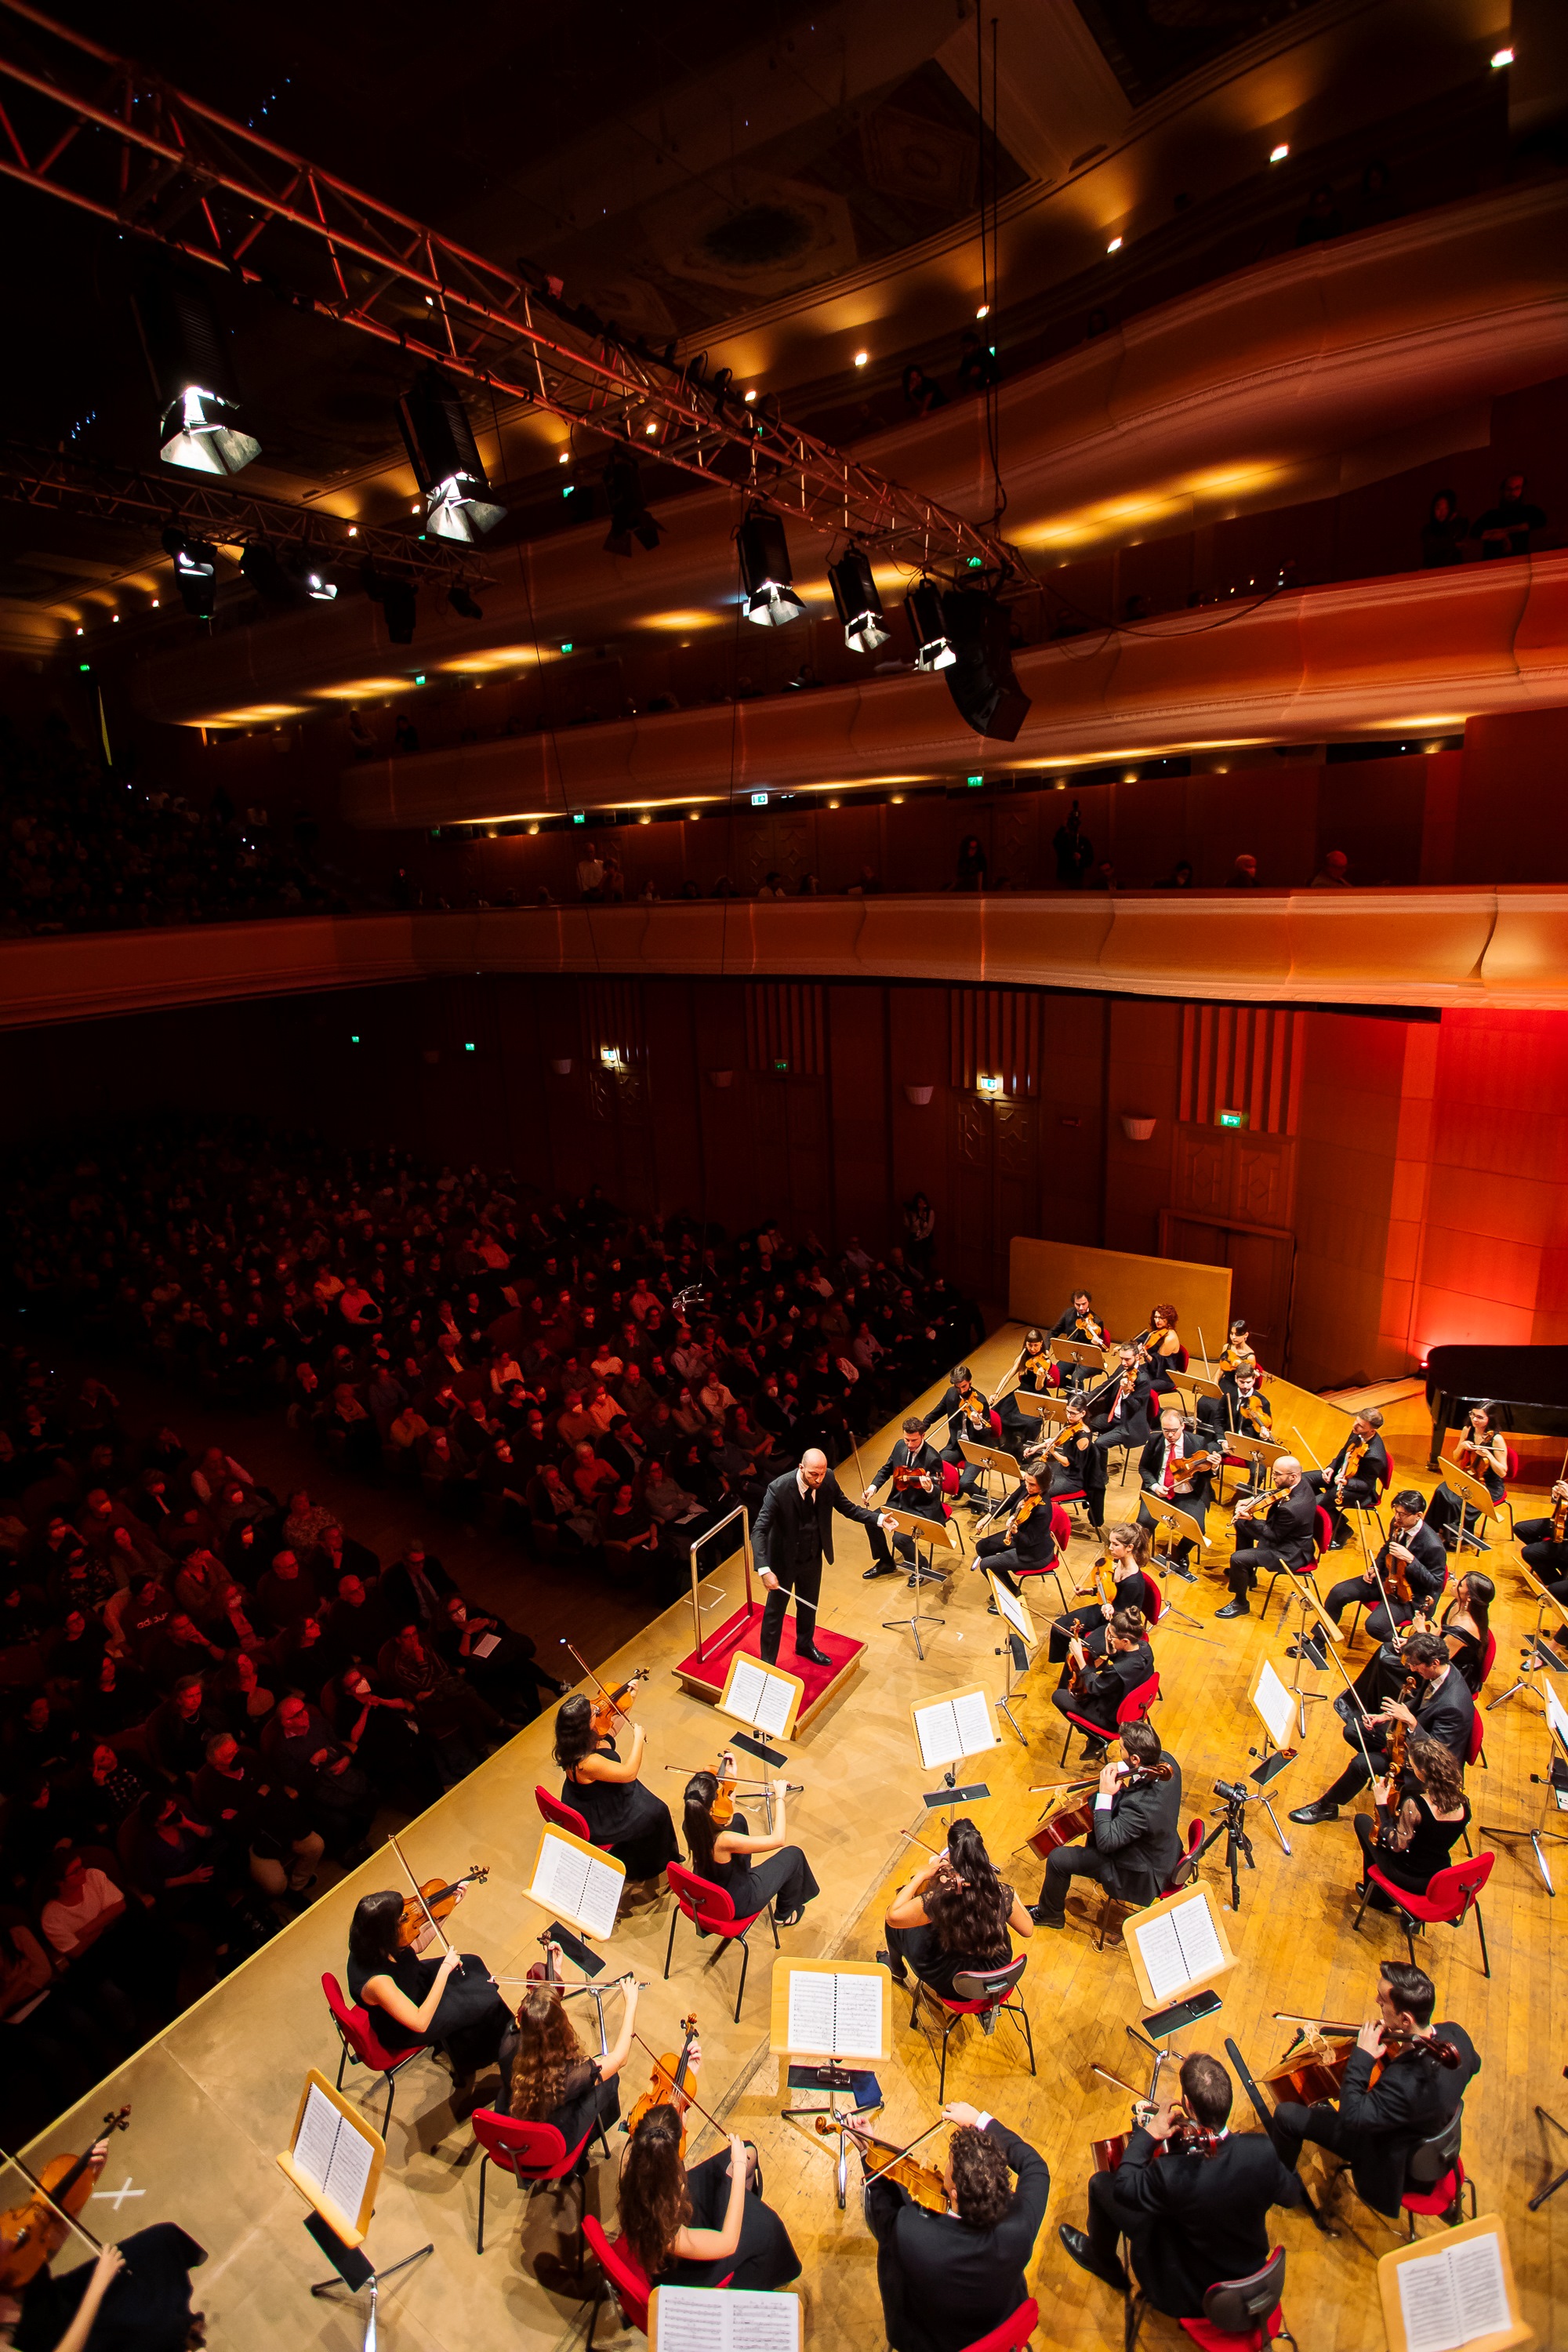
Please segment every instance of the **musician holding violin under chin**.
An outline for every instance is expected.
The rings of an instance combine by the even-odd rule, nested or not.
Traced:
[[[1090,1641],[1099,1633],[1102,1648],[1105,1630],[1119,1608],[1137,1609],[1147,1621],[1152,1612],[1157,1587],[1146,1570],[1152,1551],[1149,1529],[1134,1522],[1120,1522],[1106,1530],[1107,1551],[1093,1570],[1089,1583],[1077,1590],[1092,1591],[1094,1597],[1083,1606],[1074,1608],[1052,1622],[1047,1651],[1048,1662],[1061,1664],[1066,1660],[1070,1641],[1077,1634]]]
[[[1047,1569],[1060,1549],[1064,1551],[1070,1533],[1064,1507],[1050,1505],[1041,1477],[1028,1471],[1006,1500],[1004,1526],[978,1538],[972,1569],[982,1569],[997,1574],[1011,1591],[1016,1593],[1018,1571]]]
[[[639,1987],[633,1977],[623,1978],[619,1985],[623,2003],[618,2037],[602,2055],[585,2053],[573,2023],[560,1981],[563,1948],[552,1942],[547,1953],[551,1977],[531,1986],[518,2007],[512,2027],[502,2038],[499,2052],[506,2113],[519,2119],[552,2125],[560,2131],[568,2150],[579,2146],[596,2122],[607,2126],[620,2117],[618,2076],[628,2063],[633,2047]]]
[[[938,1995],[952,1999],[955,1979],[962,1974],[984,1974],[1007,1965],[1012,1958],[1010,1933],[1028,1939],[1034,1933],[1033,1920],[1010,1885],[1000,1878],[974,1822],[961,1815],[950,1824],[946,1849],[927,1855],[885,1914],[886,1948],[876,1954],[900,1985],[907,1986],[906,1965]]]
[[[952,2102],[942,2112],[954,2128],[941,2179],[947,2210],[940,2212],[918,2200],[895,2177],[875,2178],[887,2160],[880,2152],[865,2157],[864,2202],[868,2223],[879,2243],[878,2273],[887,2339],[893,2352],[959,2352],[1002,2324],[1027,2297],[1026,2273],[1047,2203],[1050,2183],[1047,2164],[1037,2151],[994,2116],[963,2102]]]
[[[1213,1491],[1213,1475],[1219,1465],[1221,1447],[1205,1447],[1196,1434],[1189,1433],[1182,1412],[1169,1408],[1161,1413],[1158,1433],[1144,1445],[1139,1462],[1139,1475],[1142,1490],[1138,1511],[1139,1525],[1152,1531],[1160,1506],[1167,1503],[1194,1518],[1202,1533]],[[1171,1562],[1180,1574],[1193,1580],[1188,1563],[1194,1548],[1192,1538],[1184,1537],[1171,1549]]]
[[[729,1894],[738,1917],[757,1914],[772,1901],[777,1926],[798,1925],[806,1905],[821,1892],[802,1848],[786,1842],[786,1785],[781,1779],[773,1781],[774,1830],[769,1833],[752,1833],[733,1803],[734,1757],[727,1752],[721,1759],[725,1780],[710,1771],[699,1771],[689,1780],[684,1793],[684,1829],[693,1873]]]
[[[448,1948],[438,1960],[421,1957],[437,1932],[428,1918],[410,1928],[405,1920],[406,1898],[392,1889],[362,1897],[351,1921],[347,1973],[352,2002],[365,2007],[378,2039],[395,2055],[424,2043],[444,2054],[451,2070],[458,2101],[469,2095],[479,2069],[494,2064],[512,2019],[483,1959]]]
[[[1370,1784],[1369,1759],[1381,1759],[1395,1747],[1395,1734],[1417,1732],[1447,1748],[1461,1769],[1466,1764],[1476,1708],[1472,1693],[1455,1664],[1443,1635],[1418,1633],[1405,1637],[1400,1656],[1407,1676],[1405,1697],[1387,1699],[1378,1712],[1363,1717],[1353,1705],[1348,1710],[1342,1736],[1355,1752],[1342,1774],[1321,1798],[1290,1811],[1290,1821],[1309,1827],[1338,1819],[1339,1807]]]
[[[1066,1897],[1076,1876],[1095,1878],[1117,1900],[1144,1906],[1160,1899],[1180,1859],[1181,1769],[1174,1758],[1163,1751],[1158,1734],[1148,1723],[1128,1723],[1120,1733],[1121,1759],[1108,1759],[1101,1769],[1085,1845],[1055,1845],[1049,1853],[1040,1898],[1028,1911],[1037,1925],[1058,1930],[1066,1927]]]
[[[893,1507],[940,1525],[946,1524],[942,1457],[925,1437],[926,1423],[913,1413],[903,1422],[903,1433],[864,1490],[863,1502],[871,1504],[879,1488],[889,1483],[888,1500]],[[890,1541],[879,1522],[873,1519],[867,1532],[873,1562],[863,1574],[866,1581],[898,1570],[892,1549],[914,1571],[917,1547],[912,1537],[898,1532]]]
[[[1208,2287],[1260,2271],[1269,2256],[1268,2210],[1301,2202],[1301,2184],[1263,2134],[1230,2132],[1233,2084],[1225,2066],[1208,2053],[1194,2053],[1180,2064],[1181,2102],[1142,2103],[1134,2111],[1134,2127],[1115,2167],[1089,2178],[1087,2230],[1060,2226],[1059,2240],[1074,2262],[1119,2293],[1126,2294],[1131,2285],[1119,2252],[1119,2239],[1125,2234],[1137,2282],[1155,2309],[1176,2318],[1201,2316]]]
[[[1120,1604],[1107,1622],[1070,1639],[1059,1686],[1052,1694],[1052,1705],[1073,1723],[1083,1720],[1100,1727],[1097,1735],[1088,1735],[1083,1760],[1098,1764],[1116,1731],[1118,1712],[1129,1694],[1149,1680],[1153,1672],[1153,1659],[1142,1608]]]
[[[668,1805],[642,1784],[637,1775],[646,1741],[646,1727],[640,1724],[632,1727],[628,1757],[622,1759],[611,1731],[605,1727],[607,1701],[596,1708],[584,1694],[574,1694],[557,1708],[553,1758],[564,1775],[561,1801],[580,1812],[587,1822],[589,1838],[625,1864],[629,1885],[660,1879],[667,1864],[679,1859],[679,1849]]]
[[[1397,2218],[1412,2152],[1447,2125],[1481,2063],[1465,2029],[1451,2021],[1434,2026],[1435,1988],[1423,1969],[1389,1961],[1379,1969],[1376,2017],[1363,2025],[1345,2067],[1337,2109],[1322,2100],[1309,2105],[1286,2099],[1276,2105],[1268,2130],[1282,2161],[1294,2171],[1305,2143],[1311,2142],[1348,2159],[1357,2193],[1377,2212]],[[1458,2065],[1446,2065],[1420,2045],[1440,2043],[1458,2054]]]
[[[1440,1536],[1425,1523],[1425,1498],[1418,1489],[1405,1489],[1393,1498],[1390,1513],[1393,1533],[1375,1557],[1376,1575],[1369,1571],[1340,1580],[1331,1588],[1321,1605],[1338,1625],[1346,1605],[1363,1604],[1367,1611],[1366,1630],[1373,1640],[1383,1643],[1418,1612],[1426,1614],[1444,1590],[1447,1576],[1447,1554]],[[1397,1589],[1404,1584],[1408,1597]]]

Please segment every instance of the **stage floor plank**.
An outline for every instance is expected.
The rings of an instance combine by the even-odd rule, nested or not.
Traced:
[[[214,2352],[247,2352],[264,2341],[345,2352],[362,2338],[361,2313],[308,2297],[325,2265],[302,2229],[303,2206],[276,2168],[307,2067],[335,2071],[336,2049],[319,1984],[324,1969],[344,1976],[347,1921],[360,1895],[396,1879],[386,1855],[373,1857],[32,2145],[31,2160],[86,2144],[108,2106],[132,2100],[132,2131],[115,2141],[104,2185],[145,2192],[121,2208],[92,2204],[86,2219],[101,2232],[174,2218],[212,2250],[196,2281]],[[983,1580],[959,1570],[920,1662],[909,1635],[881,1629],[909,1601],[902,1579],[864,1582],[865,1538],[840,1521],[837,1562],[826,1580],[827,1622],[870,1643],[866,1669],[792,1748],[790,1776],[808,1784],[789,1817],[825,1890],[785,1950],[871,1958],[887,1897],[910,1866],[903,1830],[928,1830],[910,1702],[977,1681],[1005,1686]],[[1553,1913],[1526,1846],[1502,1847],[1484,1903],[1493,1979],[1483,1980],[1474,1926],[1433,1936],[1440,2011],[1466,2023],[1486,2062],[1468,2101],[1466,2150],[1483,2210],[1504,2215],[1527,2315],[1547,2345],[1568,2291],[1563,2254],[1568,2191],[1531,2217],[1525,2201],[1568,2158],[1568,2140],[1542,2145],[1536,2102],[1568,2122],[1568,1996],[1550,1967]],[[400,2080],[370,2255],[388,2263],[431,2240],[435,2255],[387,2288],[379,2318],[386,2352],[468,2352],[500,2342],[552,2348],[581,2336],[580,2305],[534,2277],[540,2252],[570,2253],[572,2209],[539,2191],[520,2227],[521,2197],[492,2175],[484,2257],[473,2252],[479,2163],[468,2128],[451,2120],[444,2070],[421,2061]],[[1033,1938],[1025,1986],[1040,2072],[1031,2081],[1016,2035],[961,2028],[950,2049],[949,2094],[994,2108],[1047,2156],[1053,2192],[1030,2283],[1041,2304],[1040,2341],[1079,2352],[1117,2352],[1121,2303],[1069,2264],[1055,2238],[1058,2221],[1081,2222],[1090,2139],[1126,2127],[1128,2101],[1089,2072],[1095,2058],[1135,2083],[1145,2078],[1125,2031],[1140,2006],[1121,1946],[1094,1951],[1089,1908],[1073,1906],[1067,1934]],[[760,2144],[768,2190],[800,2252],[816,2343],[880,2345],[874,2255],[855,2197],[837,2212],[828,2147],[780,2121],[779,2063],[766,2051],[771,1939],[759,1928],[741,2024],[731,2021],[738,1962],[677,1926],[672,1979],[662,1983],[668,1898],[622,1925],[607,1957],[650,1980],[639,2023],[650,2042],[666,2047],[689,2008],[702,2029],[704,2104]],[[1354,2018],[1368,2012],[1378,1958],[1404,1955],[1395,1923],[1371,1914],[1353,1936],[1355,1843],[1348,1823],[1297,1832],[1288,1861],[1265,1818],[1253,1819],[1256,1873],[1243,1873],[1241,1914],[1226,1924],[1241,1965],[1226,1982],[1222,2015],[1182,2038],[1188,2049],[1236,2038],[1257,2073],[1281,2053],[1288,2034],[1269,2014],[1281,2008]],[[492,1874],[457,1914],[458,1940],[501,1975],[526,1968],[542,1922],[522,1894],[540,1832],[533,1785],[558,1786],[547,1719],[531,1727],[408,1829],[405,1846],[421,1876],[489,1863]],[[1211,1624],[1226,1589],[1208,1574],[1169,1593],[1204,1620],[1196,1634],[1171,1626],[1155,1636],[1164,1694],[1158,1727],[1184,1769],[1186,1817],[1207,1809],[1214,1777],[1245,1774],[1260,1738],[1246,1694],[1265,1654],[1289,1677],[1280,1618]],[[1286,2316],[1310,2352],[1374,2352],[1384,2343],[1373,2265],[1395,2235],[1347,2195],[1332,2243],[1299,2215],[1276,2217],[1289,2259]],[[678,1685],[670,1670],[692,1644],[691,1608],[679,1603],[627,1643],[610,1665],[655,1669],[637,1710],[649,1727],[647,1780],[676,1805],[683,1771],[711,1760],[724,1720]],[[1057,1777],[1061,1741],[1043,1657],[1018,1706],[1028,1751],[1006,1729],[980,1770],[994,1796],[974,1810],[999,1860],[1018,1847],[1042,1807],[1026,1784]],[[1487,1717],[1487,1765],[1468,1776],[1479,1818],[1534,1821],[1548,1754],[1539,1713],[1520,1700]],[[937,2073],[931,2044],[908,2026],[908,2001],[895,2002],[895,2056],[879,2068],[887,2136],[910,2136],[933,2118]],[[1343,1759],[1338,1717],[1314,1706],[1303,1755],[1279,1780],[1280,1811],[1321,1792]],[[1535,1620],[1502,1547],[1487,1562],[1499,1580],[1497,1693]],[[1426,1416],[1415,1398],[1388,1415],[1398,1480],[1426,1485]],[[1011,1326],[975,1352],[977,1377],[994,1386],[1018,1345]],[[742,1594],[737,1560],[703,1592],[717,1624]],[[1332,1410],[1315,1398],[1300,1413],[1314,1444],[1332,1429]],[[1015,1869],[1025,1899],[1037,1894],[1042,1865],[1026,1851]],[[613,2168],[598,2168],[592,2210],[614,2213]],[[1182,2342],[1173,2323],[1151,2316],[1142,2339],[1152,2347]],[[1112,1485],[1110,1515],[1130,1516],[1135,1496]],[[868,1469],[882,1458],[891,1428],[861,1450]],[[368,2114],[378,2116],[382,2094],[362,2076]],[[643,2061],[628,2074],[628,2104],[647,2080]],[[607,2311],[596,2341],[616,2341]]]

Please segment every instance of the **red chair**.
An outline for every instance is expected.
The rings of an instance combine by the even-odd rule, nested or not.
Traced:
[[[1370,1863],[1366,1874],[1370,1885],[1352,1926],[1359,1931],[1372,1885],[1377,1885],[1396,1905],[1405,1932],[1411,1965],[1416,1965],[1411,1920],[1424,1927],[1444,1923],[1458,1926],[1472,1909],[1476,1917],[1485,1975],[1489,1979],[1490,1971],[1479,1897],[1490,1874],[1497,1857],[1492,1850],[1486,1850],[1436,1873],[1424,1895],[1398,1886]]]
[[[1285,2250],[1277,2247],[1262,2270],[1241,2279],[1218,2283],[1205,2291],[1204,2317],[1182,2317],[1178,2323],[1184,2334],[1206,2352],[1266,2352],[1266,2347],[1279,2340],[1296,2345],[1285,2324],[1281,2303],[1285,2269]]]
[[[1116,1729],[1130,1722],[1144,1720],[1161,1695],[1159,1675],[1157,1670],[1142,1683],[1128,1692],[1119,1706],[1116,1717]],[[1073,1727],[1079,1729],[1087,1738],[1103,1742],[1109,1737],[1103,1727],[1085,1717],[1068,1714],[1068,1729],[1065,1740],[1061,1763],[1066,1764]]]
[[[1265,1617],[1278,1580],[1281,1574],[1295,1578],[1310,1577],[1331,1542],[1331,1521],[1326,1509],[1319,1503],[1314,1513],[1314,1550],[1312,1559],[1300,1566],[1281,1565],[1269,1572],[1268,1589],[1260,1613],[1260,1622]]]
[[[712,1934],[727,1941],[739,1941],[742,1951],[742,1963],[734,2014],[738,2023],[749,1962],[749,1948],[745,1937],[759,1916],[768,1916],[776,1949],[778,1946],[777,1929],[771,1903],[743,1918],[737,1915],[728,1892],[674,1862],[667,1865],[667,1881],[677,1902],[672,1915],[664,1976],[668,1979],[676,1927],[679,1915],[688,1916],[700,1934]]]
[[[336,2086],[342,2092],[345,2065],[352,2061],[381,2074],[386,2082],[387,2095],[381,2132],[384,2139],[393,2106],[396,2075],[416,2059],[429,2054],[427,2044],[421,2042],[400,2053],[390,2053],[380,2042],[371,2023],[368,2011],[363,2005],[350,2006],[334,1974],[325,1972],[321,1981],[341,2043]]]
[[[595,2217],[585,2213],[582,2226],[582,2235],[602,2270],[618,2303],[626,2324],[647,2334],[648,2301],[653,2288],[624,2234],[612,2242]],[[584,2341],[591,2347],[596,2330],[598,2311],[604,2297],[602,2290],[595,2295],[593,2314]],[[719,2288],[728,2286],[735,2274],[732,2271],[713,2284]]]
[[[1190,1823],[1187,1846],[1161,1891],[1161,1899],[1178,1892],[1189,1882],[1192,1864],[1205,1835],[1205,1826],[1202,1817],[1197,1817]],[[1142,1898],[1137,1902],[1122,1900],[1105,1889],[1097,1925],[1096,1948],[1102,1951],[1113,1912],[1119,1909],[1126,1915],[1142,1906]]]
[[[1151,1577],[1145,1577],[1145,1583],[1148,1595],[1148,1603],[1145,1613],[1147,1625],[1151,1631],[1158,1624],[1165,1605],[1163,1595],[1156,1580]]]
[[[524,2189],[551,2182],[560,2189],[588,2168],[587,2147],[596,2132],[607,2158],[610,2152],[598,2117],[569,2151],[561,2132],[554,2126],[514,2118],[482,2107],[471,2116],[475,2137],[482,2149],[477,2233],[477,2252],[482,2256],[487,2168],[493,2160]],[[580,2279],[583,2272],[583,2231],[581,2216],[577,2236],[577,2267]]]
[[[605,1851],[610,1850],[607,1844],[592,1839],[589,1823],[584,1815],[562,1801],[552,1796],[542,1787],[536,1784],[535,1794],[538,1809],[545,1822]]]
[[[1461,2103],[1442,2130],[1413,2149],[1407,2163],[1405,2188],[1401,2198],[1401,2210],[1407,2215],[1409,2238],[1415,2239],[1416,2216],[1436,2216],[1449,2221],[1449,2226],[1456,2226],[1462,2212],[1463,2191],[1469,2187],[1471,2219],[1476,2218],[1478,2207],[1475,2183],[1468,2179],[1459,2153],[1464,2109]]]
[[[943,2104],[945,2094],[945,2068],[949,2038],[961,2019],[969,2016],[1008,2016],[1026,2040],[1031,2074],[1036,2073],[1030,2022],[1022,2000],[1014,1998],[1027,1964],[1027,1954],[1019,1953],[1005,1967],[993,1971],[956,1972],[952,1996],[943,1995],[917,1977],[914,1980],[910,2026],[919,2025],[921,1994],[936,2003],[942,2013],[938,2105]]]
[[[963,2348],[963,2352],[1026,2352],[1038,2321],[1038,2304],[1033,2298],[1020,2306],[1009,2318],[980,2338]]]

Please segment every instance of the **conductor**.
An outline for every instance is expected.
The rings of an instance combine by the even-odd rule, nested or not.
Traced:
[[[861,1525],[892,1528],[892,1519],[850,1501],[839,1486],[821,1449],[806,1450],[798,1467],[769,1484],[752,1534],[753,1551],[767,1594],[760,1639],[760,1655],[770,1665],[777,1662],[787,1601],[793,1589],[796,1606],[795,1654],[822,1666],[833,1663],[814,1643],[823,1561],[833,1561],[832,1514],[835,1510]]]

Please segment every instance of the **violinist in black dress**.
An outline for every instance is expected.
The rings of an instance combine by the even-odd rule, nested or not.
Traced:
[[[605,1848],[625,1864],[629,1884],[658,1879],[668,1862],[679,1859],[679,1850],[668,1806],[640,1783],[637,1774],[646,1741],[645,1727],[633,1726],[628,1756],[623,1761],[615,1739],[598,1730],[589,1699],[579,1693],[563,1701],[556,1714],[554,1757],[564,1776],[560,1801],[580,1812],[587,1823],[590,1842]]]
[[[347,1974],[352,2001],[365,2009],[378,2041],[395,2055],[424,2043],[447,2056],[459,2094],[468,2092],[479,2069],[494,2064],[511,2018],[485,1962],[478,1956],[448,1948],[439,1959],[425,1958],[421,1948],[434,1939],[435,1928],[424,1925],[412,1944],[399,1941],[405,1898],[389,1889],[361,1898],[351,1923]]]
[[[776,1925],[795,1926],[820,1889],[802,1848],[787,1843],[785,1783],[773,1782],[774,1829],[769,1833],[750,1832],[744,1815],[731,1810],[721,1822],[714,1816],[722,1787],[717,1774],[702,1770],[690,1778],[685,1790],[684,1826],[693,1873],[729,1894],[738,1918],[755,1916],[773,1902]],[[736,1770],[734,1757],[727,1753],[721,1760],[728,1780]]]

